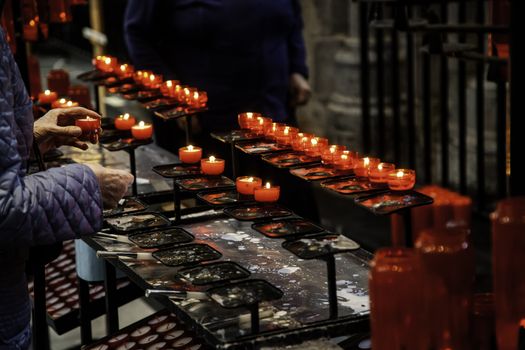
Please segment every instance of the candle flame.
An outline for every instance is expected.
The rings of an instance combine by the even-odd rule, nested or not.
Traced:
[[[263,118],[259,118],[259,124],[262,125],[264,124],[264,119]]]
[[[188,151],[193,151],[193,147],[194,148],[192,145],[188,145],[187,148]]]
[[[397,178],[402,178],[404,174],[403,171],[398,171],[396,174]]]
[[[335,153],[336,149],[336,146],[331,146],[329,150],[330,150],[330,153]]]
[[[270,189],[271,187],[270,181],[269,183],[268,181],[265,185],[266,190],[267,189]]]
[[[30,26],[35,26],[36,24],[36,23],[32,18],[29,23]]]
[[[140,121],[138,126],[142,128],[146,125],[145,124],[144,121]]]
[[[365,157],[363,160],[364,166],[369,166],[370,161],[368,157]]]
[[[312,138],[314,139],[311,139],[311,142],[312,146],[316,146],[318,142],[316,138]]]
[[[171,88],[173,86],[173,82],[170,80],[169,79],[166,83],[167,87]]]
[[[50,95],[51,91],[49,90],[45,90],[44,93],[46,95]]]
[[[306,143],[308,141],[308,137],[302,137],[301,142]]]
[[[130,114],[129,113],[125,113],[122,117],[124,120],[128,120],[130,118]]]
[[[193,97],[196,101],[199,97],[199,94],[196,90],[196,93],[195,91]]]
[[[66,103],[66,99],[65,98],[61,98],[59,101],[59,103],[64,104]]]
[[[106,64],[110,64],[112,60],[110,57],[106,57],[104,60],[105,65]]]
[[[71,101],[67,101],[66,105],[69,107],[71,107],[73,104],[73,102]]]
[[[348,155],[344,154],[342,154],[341,157],[341,159],[346,160],[348,159]]]
[[[254,180],[254,178],[252,177],[250,177],[246,180],[249,182],[253,182]]]
[[[253,117],[253,113],[251,112],[247,112],[246,115],[248,119],[252,119]]]
[[[189,95],[190,94],[190,90],[188,88],[184,88],[184,91],[185,95]]]
[[[383,166],[381,162],[377,167],[377,169],[381,171],[383,168]]]
[[[152,83],[155,79],[155,75],[153,74],[152,73],[149,77],[149,78]]]
[[[120,65],[120,70],[124,72],[127,70],[127,64],[124,64]]]
[[[213,156],[210,156],[209,158],[209,162],[215,162],[216,160],[217,159]]]
[[[289,129],[287,126],[284,130],[284,134],[286,137],[289,133]]]

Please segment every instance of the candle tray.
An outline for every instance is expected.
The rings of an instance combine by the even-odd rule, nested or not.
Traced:
[[[99,136],[99,143],[104,144],[109,144],[119,140],[120,139],[129,139],[132,137],[131,132],[132,131],[128,130],[108,129],[103,127],[103,131],[102,132]]]
[[[240,194],[235,190],[222,190],[220,191],[206,192],[197,194],[197,197],[205,202],[209,205],[214,206],[224,206],[234,204],[238,204],[244,202],[249,202],[253,201],[253,197],[244,196]]]
[[[176,180],[176,184],[181,187],[181,189],[188,191],[198,191],[210,189],[216,189],[234,187],[235,183],[230,179],[224,176],[198,176],[200,177],[195,177]]]
[[[154,141],[151,138],[146,140],[139,140],[132,138],[129,138],[125,139],[120,139],[116,141],[112,142],[108,144],[102,144],[102,147],[112,152],[116,151],[137,149],[135,148],[146,145],[150,144]]]
[[[132,83],[127,83],[122,85],[108,88],[108,93],[113,94],[129,94],[134,93],[140,90],[142,86]]]
[[[386,193],[382,193],[361,197],[354,200],[356,204],[378,215],[388,215],[405,209],[431,204],[433,203],[433,199],[430,197],[415,191],[389,191]]]
[[[207,107],[195,108],[183,106],[179,106],[177,107],[165,110],[155,111],[155,115],[163,119],[168,120],[191,116],[200,113],[207,111],[208,109]]]
[[[301,152],[291,151],[293,152],[289,152],[274,154],[266,155],[262,156],[263,160],[268,163],[279,168],[289,168],[306,165],[310,165],[321,161],[321,157],[312,157]]]
[[[192,264],[219,259],[222,255],[221,253],[206,244],[195,243],[186,245],[174,247],[157,251],[151,255],[165,265],[174,267],[183,265]]]
[[[139,247],[145,249],[161,248],[163,247],[191,242],[195,238],[189,233],[181,228],[169,228],[171,229],[166,229],[135,234],[129,236],[129,240],[134,243]]]
[[[286,151],[291,150],[291,147],[286,145],[281,145],[275,142],[271,141],[266,141],[262,140],[262,141],[249,142],[245,142],[236,144],[236,148],[237,148],[243,152],[249,154],[263,154],[267,153],[274,152]]]
[[[108,78],[108,77],[113,76],[114,76],[114,73],[103,72],[99,70],[95,69],[90,71],[77,75],[77,79],[78,79],[82,81],[89,82],[97,81]]]
[[[138,91],[137,95],[136,100],[142,103],[160,98],[162,97],[162,95],[158,89],[154,89],[150,90],[142,90]]]
[[[264,219],[279,218],[289,216],[293,214],[291,211],[282,207],[275,205],[254,204],[254,205],[234,207],[230,207],[223,210],[224,213],[231,217],[240,221],[250,221]]]
[[[366,179],[362,179],[354,177],[351,178],[326,181],[320,184],[323,187],[329,189],[338,193],[347,195],[358,194],[363,194],[363,193],[380,191],[389,189],[387,185],[376,185],[372,183]]]
[[[109,227],[118,233],[126,234],[137,231],[141,230],[165,227],[171,225],[171,223],[167,218],[160,214],[156,213],[138,213],[136,214],[129,214],[108,218],[105,220]]]
[[[340,177],[352,175],[354,170],[337,170],[331,167],[324,165],[315,165],[313,166],[291,169],[290,172],[293,175],[308,181],[313,181],[322,180]]]
[[[117,76],[112,76],[107,78],[100,81],[97,81],[97,84],[100,85],[104,86],[108,88],[121,86],[125,84],[130,84],[134,83],[133,79],[128,77],[129,78],[121,78]]]
[[[203,265],[181,269],[177,274],[183,279],[195,285],[204,285],[229,281],[247,278],[250,276],[250,272],[236,263],[228,261],[222,262],[210,263]]]
[[[179,178],[193,176],[201,174],[200,166],[198,163],[194,164],[178,163],[173,163],[173,164],[154,166],[152,169],[153,171],[163,177],[168,178]]]
[[[211,288],[207,292],[213,300],[223,307],[228,309],[256,305],[261,302],[266,301],[270,301],[280,299],[283,295],[282,291],[265,280],[258,279],[254,279],[228,284],[228,285]]]
[[[359,249],[360,245],[354,241],[342,235],[336,234],[321,234],[317,235],[306,236],[295,240],[290,240],[283,242],[282,246],[286,249],[302,259],[318,259],[330,255],[347,252]]]
[[[154,111],[165,109],[169,109],[174,107],[178,105],[178,101],[172,98],[171,98],[162,97],[157,99],[143,103],[144,107],[149,110]]]
[[[213,132],[210,134],[212,138],[224,143],[231,143],[256,140],[262,138],[262,136],[256,134],[249,130],[242,129],[240,130],[234,130],[227,132]]]
[[[323,228],[307,220],[298,218],[286,219],[260,223],[256,223],[252,225],[253,229],[266,236],[272,238],[286,238],[303,235],[318,233],[323,232]]]
[[[144,210],[148,207],[143,202],[136,198],[129,197],[127,198],[123,198],[118,204],[117,208],[104,210],[103,215],[104,217],[108,217],[125,214],[139,212]]]

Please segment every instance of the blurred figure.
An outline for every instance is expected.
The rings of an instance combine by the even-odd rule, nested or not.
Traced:
[[[237,114],[246,111],[258,111],[278,121],[295,122],[289,118],[292,107],[307,103],[310,96],[310,88],[307,79],[306,55],[302,31],[303,25],[299,0],[276,0],[268,1],[246,0],[175,0],[171,1],[153,0],[129,0],[125,16],[125,37],[128,49],[134,65],[139,69],[148,69],[163,75],[165,79],[178,79],[184,84],[202,89],[208,93],[210,111],[200,118],[202,131],[227,130],[237,127]],[[162,146],[164,137],[156,138]],[[172,143],[172,135],[166,135]],[[164,126],[158,130],[166,130]]]

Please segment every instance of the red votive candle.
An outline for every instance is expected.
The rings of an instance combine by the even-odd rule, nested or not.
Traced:
[[[101,123],[99,118],[94,118],[87,116],[85,118],[77,119],[75,121],[75,126],[81,127],[82,133],[82,138],[86,139],[90,139],[91,141],[96,142],[96,137],[100,131]]]
[[[290,145],[294,136],[295,135],[300,131],[296,128],[288,126],[284,126],[283,128],[277,130],[275,134],[275,138],[277,142],[278,143],[284,145]]]
[[[161,94],[167,97],[172,97],[173,94],[176,86],[179,85],[180,82],[176,80],[168,80],[164,82],[163,82],[160,87]]]
[[[312,134],[304,133],[298,133],[293,137],[292,142],[292,149],[296,151],[304,151],[305,146],[309,140],[309,139],[314,136]]]
[[[277,202],[279,198],[280,194],[280,187],[278,186],[271,186],[270,182],[267,182],[265,186],[263,187],[258,188],[254,190],[254,199],[258,202]]]
[[[342,170],[350,170],[354,168],[354,161],[352,157],[347,154],[340,154],[339,158],[334,159],[333,164],[335,169]]]
[[[355,175],[359,177],[368,177],[369,175],[369,171],[370,167],[375,167],[380,163],[380,159],[377,158],[365,157],[358,160],[354,168]]]
[[[280,123],[272,122],[267,128],[264,132],[265,137],[271,140],[275,140],[277,130],[280,128],[282,128],[286,125],[282,123]]]
[[[314,137],[312,138],[311,138],[309,143],[306,144],[306,149],[305,147],[304,151],[307,155],[315,157],[321,155],[321,149],[325,148],[327,146],[328,142],[327,138]]]
[[[57,100],[52,103],[52,108],[65,108],[78,107],[79,105],[78,103],[70,100],[64,99],[66,98],[62,98],[58,100]]]
[[[157,89],[161,86],[163,79],[161,75],[151,74],[150,74],[147,79],[144,83],[145,86],[150,88],[151,89]]]
[[[375,183],[387,183],[388,181],[388,177],[389,173],[395,170],[395,165],[391,163],[380,163],[375,167],[370,166],[369,173],[369,178],[370,182]]]
[[[128,78],[133,76],[134,70],[133,66],[132,66],[128,64],[122,64],[118,67],[117,71],[117,75],[121,78]]]
[[[243,177],[238,177],[236,180],[236,188],[238,193],[246,195],[252,195],[254,194],[254,190],[261,187],[262,185],[262,179],[258,178],[259,177],[245,176],[241,176]]]
[[[249,112],[246,112],[238,114],[238,122],[241,129],[251,129],[253,124],[255,123],[257,118],[263,116],[259,113]]]
[[[252,130],[255,134],[259,135],[263,135],[266,129],[272,124],[272,120],[270,118],[262,117],[257,117],[256,121],[252,124]]]
[[[398,191],[405,191],[410,190],[414,187],[416,179],[416,174],[414,170],[406,169],[398,169],[391,171],[388,175],[388,186],[391,190]]]
[[[51,104],[57,100],[58,98],[58,96],[56,92],[48,90],[45,90],[45,91],[38,94],[38,100],[40,104]]]
[[[179,158],[181,162],[191,164],[197,163],[201,160],[202,156],[202,148],[191,145],[187,145],[189,146],[179,148]]]
[[[147,124],[140,120],[139,124],[132,126],[131,130],[133,138],[137,139],[138,140],[143,140],[150,139],[152,136],[153,132],[153,128],[151,124]]]
[[[214,156],[211,156],[207,159],[201,159],[201,170],[203,174],[210,175],[219,175],[223,173],[224,171],[225,165],[225,161],[222,159],[215,158]]]
[[[117,116],[114,121],[115,127],[116,129],[121,130],[129,130],[136,124],[136,120],[133,116],[128,113],[125,113],[125,114]]]
[[[333,164],[343,153],[341,151],[346,150],[346,146],[338,145],[331,145],[321,151],[321,158],[323,163],[326,164]]]

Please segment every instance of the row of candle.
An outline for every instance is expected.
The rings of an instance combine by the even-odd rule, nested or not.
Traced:
[[[275,141],[279,144],[290,146],[293,150],[303,152],[307,155],[313,157],[319,157],[324,164],[332,166],[338,170],[354,170],[357,177],[368,177],[371,182],[377,184],[388,184],[392,190],[408,190],[414,187],[416,178],[414,170],[406,169],[395,169],[395,165],[391,163],[385,163],[376,158],[367,157],[359,158],[357,152],[348,150],[342,145],[329,145],[328,139],[316,136],[312,134],[303,133],[297,128],[280,123],[273,122],[270,118],[265,117],[258,113],[248,112],[238,114],[238,121],[241,128],[250,130],[256,134]]]

